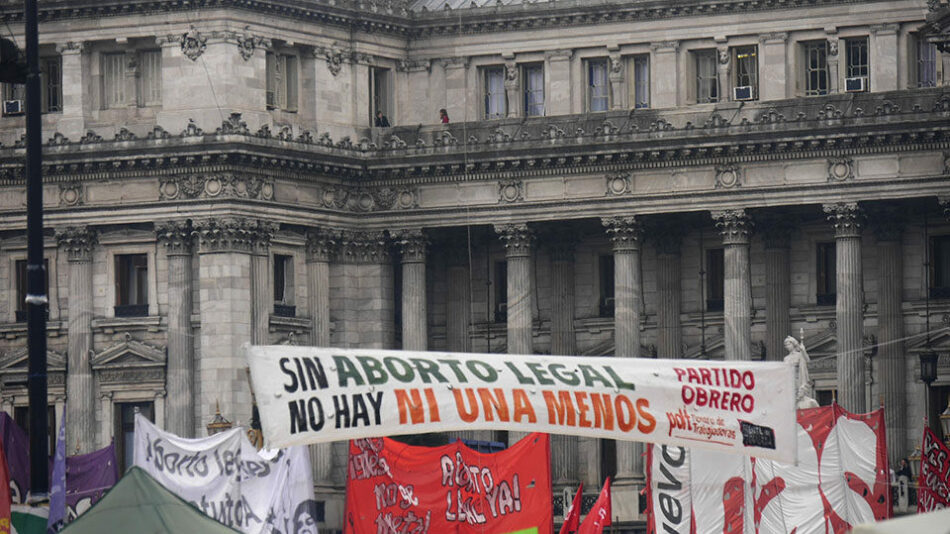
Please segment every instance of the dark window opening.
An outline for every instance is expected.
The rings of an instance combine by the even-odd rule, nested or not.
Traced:
[[[146,254],[125,254],[115,256],[115,287],[116,291],[115,306],[115,317],[121,317],[148,316],[148,271]]]
[[[274,315],[282,317],[295,317],[294,294],[294,281],[293,256],[275,254],[273,257],[273,267]]]
[[[614,255],[599,255],[599,283],[600,287],[598,313],[600,317],[613,317],[615,312],[615,288]]]
[[[831,306],[836,304],[836,247],[834,242],[817,243],[817,268],[816,272],[817,276],[817,286],[816,303],[821,306]]]
[[[931,298],[942,299],[950,299],[950,235],[932,237],[930,244],[931,248],[930,269],[930,287],[929,289]]]
[[[723,311],[724,307],[724,249],[720,248],[706,250],[706,311]]]
[[[15,317],[16,322],[25,322],[27,319],[27,308],[25,300],[28,293],[27,266],[27,260],[17,260],[15,263],[16,277],[16,294]],[[48,259],[44,259],[44,294],[49,295],[49,263]],[[48,303],[46,309],[48,316]]]
[[[494,266],[494,322],[499,323],[507,321],[507,263],[504,261],[497,261]]]
[[[47,409],[47,426],[48,448],[48,455],[52,458],[55,454],[55,450],[58,428],[56,424],[56,413],[55,406],[50,405]],[[14,408],[14,422],[29,435],[30,431],[30,410],[28,406],[18,406]]]
[[[115,403],[115,410],[114,432],[115,436],[116,456],[119,465],[120,475],[133,465],[134,443],[134,417],[137,410],[150,421],[154,423],[154,411],[152,402],[134,402],[130,403]]]

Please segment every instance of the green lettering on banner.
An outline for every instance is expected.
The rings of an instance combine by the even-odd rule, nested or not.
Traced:
[[[349,379],[353,379],[356,385],[364,385],[364,381],[357,368],[348,357],[338,355],[333,357],[337,370],[339,382],[339,387],[347,387]]]
[[[530,528],[521,530],[513,532],[506,534],[538,534],[538,528],[536,527],[532,527]]]

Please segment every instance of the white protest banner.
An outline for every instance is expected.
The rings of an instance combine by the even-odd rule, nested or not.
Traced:
[[[135,418],[134,464],[144,469],[158,482],[219,522],[248,534],[316,534],[316,502],[313,498],[310,458],[306,447],[293,447],[277,451],[257,451],[240,427],[205,438],[192,439],[182,438],[159,429],[138,413]]]
[[[247,346],[247,355],[267,446],[283,446],[390,435],[482,429],[541,432],[702,447],[738,454],[795,461],[795,396],[792,366],[779,362],[727,362],[596,357],[567,357],[339,349],[286,346]]]

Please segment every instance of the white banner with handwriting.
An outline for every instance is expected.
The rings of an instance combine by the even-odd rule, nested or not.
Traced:
[[[274,447],[392,435],[481,429],[552,433],[699,447],[794,462],[796,446],[793,367],[781,362],[710,361],[496,354],[475,354],[323,348],[291,346],[249,346],[246,350],[267,446]]]

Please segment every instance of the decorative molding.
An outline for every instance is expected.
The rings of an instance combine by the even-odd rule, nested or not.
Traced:
[[[55,235],[59,247],[65,250],[67,254],[68,261],[73,262],[90,262],[92,259],[92,252],[98,242],[98,233],[88,227],[67,227],[56,230]]]
[[[943,153],[944,161],[944,166],[942,174],[945,175],[950,175],[950,152],[945,152]]]
[[[499,199],[499,203],[512,203],[524,201],[524,185],[523,181],[517,180],[506,180],[498,182]]]
[[[416,72],[429,71],[431,67],[431,59],[413,58],[409,58],[407,59],[402,59],[397,61],[396,65],[396,69],[401,72]]]
[[[186,220],[179,220],[175,221],[166,221],[157,224],[156,231],[157,240],[164,246],[168,255],[191,255],[193,248],[195,233],[190,221]]]
[[[722,165],[716,167],[715,188],[719,188],[728,189],[742,187],[740,166],[734,165]]]
[[[193,221],[193,225],[203,253],[226,252],[254,252],[266,248],[279,227],[278,223],[235,217],[225,217],[223,218],[211,218]]]
[[[680,44],[680,42],[676,40],[671,41],[664,41],[654,42],[650,44],[651,51],[656,52],[678,52]]]
[[[235,39],[239,53],[244,61],[248,61],[253,55],[256,49],[262,45],[264,40],[262,36],[250,35],[246,33],[240,35],[235,35]],[[249,26],[244,26],[245,33],[249,30]]]
[[[343,231],[338,234],[337,241],[339,246],[338,253],[338,259],[343,263],[373,263],[382,264],[390,262],[389,242],[384,232],[380,231]]]
[[[827,220],[834,225],[836,238],[860,237],[864,226],[864,214],[862,209],[857,202],[838,202],[840,203],[826,204],[823,205],[823,210],[827,215]]]
[[[516,257],[529,256],[531,252],[531,246],[535,236],[534,231],[525,223],[509,223],[507,224],[498,224],[493,227],[495,231],[503,242],[506,250],[506,258]]]
[[[618,172],[616,173],[611,173],[606,175],[606,196],[620,196],[632,193],[631,184],[631,176],[629,172]]]
[[[716,227],[719,231],[724,245],[748,245],[754,228],[754,224],[751,218],[747,214],[745,209],[738,209],[718,210],[710,212]]]
[[[402,263],[424,263],[426,259],[426,253],[429,242],[425,234],[422,229],[401,229],[393,232],[393,237],[395,244],[399,245]]]
[[[62,206],[70,207],[82,205],[84,200],[84,185],[80,182],[72,182],[68,183],[60,183],[59,188],[60,192],[59,197],[59,205]]]
[[[159,200],[187,200],[199,198],[236,198],[262,200],[273,200],[274,190],[274,184],[273,179],[267,179],[255,174],[223,172],[219,173],[166,176],[159,181]]]
[[[828,182],[840,182],[849,181],[854,179],[854,163],[852,158],[846,157],[828,158]]]
[[[344,51],[334,46],[329,47],[320,47],[314,51],[315,55],[322,55],[322,56],[326,63],[327,68],[333,77],[335,77],[340,73],[343,64],[346,59]]]
[[[318,262],[329,263],[334,255],[338,241],[338,233],[329,231],[321,228],[308,230],[306,234],[306,261],[310,263]]]
[[[195,61],[203,54],[207,47],[207,37],[203,36],[193,25],[188,32],[182,34],[180,38],[180,47],[183,54],[191,60]]]
[[[612,243],[614,253],[623,252],[638,251],[640,248],[640,243],[643,234],[642,229],[642,225],[636,216],[632,216],[612,217],[602,218],[601,221],[606,230],[608,237]]]

